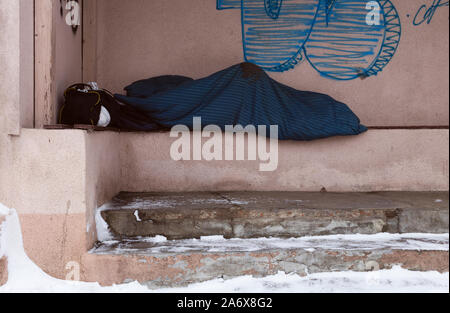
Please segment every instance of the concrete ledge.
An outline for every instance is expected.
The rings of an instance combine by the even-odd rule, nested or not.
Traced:
[[[278,170],[274,172],[259,172],[259,161],[173,161],[170,156],[170,147],[177,138],[169,138],[169,133],[121,133],[122,190],[131,192],[154,191],[169,192],[206,191],[319,191],[324,188],[331,192],[402,191],[447,191],[449,187],[449,129],[398,129],[396,130],[371,130],[364,134],[354,137],[338,137],[310,142],[281,141],[279,145],[279,161]]]
[[[140,192],[147,191],[177,192],[198,191],[319,191],[324,188],[330,192],[413,191],[449,191],[449,131],[442,129],[372,130],[360,136],[352,137],[339,137],[310,142],[281,141],[279,148],[279,166],[276,172],[259,172],[260,161],[173,161],[170,156],[171,145],[177,139],[169,137],[169,133],[123,133],[103,132],[89,133],[79,130],[33,130],[23,129],[21,137],[0,136],[0,201],[18,209],[19,213],[72,213],[90,212],[110,199],[120,191]]]

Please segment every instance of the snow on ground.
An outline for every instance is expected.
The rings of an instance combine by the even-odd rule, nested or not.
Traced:
[[[395,269],[368,273],[346,272],[312,274],[306,277],[301,277],[297,275],[287,275],[283,273],[261,279],[248,276],[241,277],[225,281],[221,279],[211,281],[192,285],[188,288],[170,289],[160,290],[164,292],[183,293],[187,292],[202,293],[208,293],[212,290],[216,293],[228,293],[232,292],[247,293],[367,293],[380,293],[384,292],[395,293],[420,293],[443,292],[447,293],[449,290],[449,275],[435,272],[412,272],[396,267]]]
[[[289,249],[304,249],[310,251],[314,251],[318,249],[331,250],[366,250],[389,249],[416,251],[449,251],[449,234],[382,234],[360,235],[334,235],[285,239],[281,238],[226,239],[222,236],[210,236],[199,239],[176,240],[170,241],[162,236],[145,238],[141,237],[132,239],[114,240],[111,236],[99,246],[93,249],[91,253],[102,254],[132,254],[147,255],[165,253],[177,253],[200,252],[216,253],[225,252],[252,252],[266,250]],[[99,233],[107,233],[104,229]]]
[[[344,272],[315,274],[302,277],[295,275],[287,275],[283,273],[264,278],[254,278],[250,276],[246,276],[228,280],[219,279],[207,282],[195,284],[184,288],[151,290],[137,282],[109,287],[101,287],[95,283],[68,282],[52,278],[46,274],[28,258],[23,247],[21,229],[18,216],[14,210],[10,210],[0,204],[0,213],[7,216],[6,220],[0,228],[0,257],[6,256],[8,260],[9,279],[6,285],[0,288],[0,292],[30,292],[97,293],[102,292],[170,293],[220,293],[239,292],[243,293],[314,292],[443,292],[449,292],[449,273],[441,274],[437,272],[412,272],[397,267],[391,270],[386,270],[368,273]]]

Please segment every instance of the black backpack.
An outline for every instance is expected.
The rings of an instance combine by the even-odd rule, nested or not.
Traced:
[[[71,125],[80,124],[96,126],[99,121],[101,109],[102,106],[107,109],[111,117],[110,127],[120,127],[120,105],[109,91],[102,89],[97,90],[92,88],[91,85],[80,83],[79,84],[75,84],[67,88],[64,94],[64,103],[60,110],[59,119],[59,124]]]

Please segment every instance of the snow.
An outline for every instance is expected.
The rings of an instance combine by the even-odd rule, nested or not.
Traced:
[[[136,198],[135,200],[126,205],[121,208],[124,209],[138,209],[143,207],[154,208],[171,208],[175,206],[176,205],[176,201],[172,200],[151,200],[147,199],[145,200],[140,198]]]
[[[146,242],[157,243],[163,243],[168,241],[166,237],[158,235],[158,236],[146,238],[144,239]]]
[[[112,244],[104,243],[90,252],[100,254],[125,254],[130,253],[142,255],[147,255],[167,253],[208,252],[208,253],[225,252],[253,252],[265,250],[290,249],[303,249],[307,251],[313,251],[318,249],[335,250],[368,250],[389,249],[417,251],[449,251],[449,234],[383,234],[365,235],[360,234],[352,235],[338,235],[307,237],[286,239],[282,238],[233,239],[226,239],[222,236],[213,236],[201,237],[201,240],[193,239],[156,242],[153,240],[148,240],[144,238],[126,239],[120,242],[115,241]],[[143,246],[143,242],[150,243]]]
[[[8,215],[9,211],[9,209],[7,207],[0,203],[0,215]]]
[[[169,289],[160,290],[159,292],[184,293],[232,293],[236,292],[241,293],[290,293],[292,292],[301,293],[372,293],[390,292],[391,293],[430,293],[434,292],[447,293],[449,289],[449,275],[436,272],[413,272],[402,269],[400,267],[396,267],[391,270],[385,270],[367,273],[349,272],[326,273],[314,274],[303,277],[296,275],[287,275],[281,272],[276,275],[263,278],[256,278],[249,276],[244,276],[229,280],[219,279],[203,283],[194,284],[187,288]]]
[[[139,212],[137,209],[134,213],[134,215],[136,219],[137,222],[142,222],[142,221],[139,216]]]
[[[367,273],[347,272],[326,273],[314,274],[303,277],[296,275],[288,275],[281,272],[276,275],[263,278],[256,278],[249,276],[245,276],[227,280],[221,279],[195,284],[182,288],[151,290],[137,282],[109,287],[102,287],[96,283],[87,283],[58,280],[49,276],[30,260],[24,251],[20,223],[16,212],[7,208],[0,204],[0,211],[2,215],[6,215],[6,221],[1,225],[0,234],[0,254],[8,257],[8,282],[0,288],[0,293],[17,292],[33,292],[92,293],[132,293],[232,293],[236,292],[245,293],[312,292],[403,292],[415,293],[430,292],[449,293],[449,274],[434,272],[413,272],[396,267],[391,270],[385,270]],[[163,240],[155,236],[154,241]]]
[[[103,218],[101,214],[104,211],[109,209],[109,205],[108,204],[103,206],[96,211],[95,218],[96,227],[98,240],[102,242],[105,242],[113,240],[113,236],[109,229],[109,227],[105,220]]]
[[[224,236],[203,236],[199,239],[202,241],[210,242],[225,241],[225,240]]]
[[[0,204],[1,211],[2,215],[6,215],[6,219],[1,228],[0,233],[0,246],[2,249],[1,255],[6,256],[8,260],[8,281],[4,286],[0,287],[0,293],[9,292],[83,292],[138,292],[147,291],[147,288],[137,283],[133,283],[119,286],[115,286],[103,288],[97,283],[88,283],[64,281],[53,278],[48,275],[32,262],[26,254],[23,247],[22,233],[18,216],[15,210],[7,209]]]

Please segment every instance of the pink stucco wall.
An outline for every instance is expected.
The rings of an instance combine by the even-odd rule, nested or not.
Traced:
[[[166,192],[207,191],[304,191],[317,192],[324,188],[331,192],[413,191],[423,191],[428,190],[439,191],[448,190],[449,185],[448,164],[448,130],[402,130],[372,130],[359,136],[337,137],[309,142],[279,141],[277,168],[272,172],[259,172],[261,161],[247,161],[174,161],[170,156],[171,147],[176,139],[169,137],[169,133],[158,133],[150,135],[143,133],[121,133],[121,190],[133,192],[151,191]]]
[[[0,0],[0,67],[1,71],[0,76],[0,133],[5,133],[15,135],[20,134],[20,127],[32,127],[34,114],[33,101],[34,92],[33,79],[33,0],[12,1]]]
[[[217,11],[215,0],[126,0],[97,0],[96,18],[97,28],[87,30],[97,32],[96,60],[86,60],[85,64],[96,67],[97,78],[102,85],[115,92],[120,92],[125,85],[139,79],[165,74],[179,74],[199,78],[239,62],[243,61],[240,10]],[[288,72],[273,74],[274,78],[295,88],[326,93],[346,103],[360,116],[364,123],[370,126],[449,126],[449,91],[448,87],[449,64],[448,59],[449,37],[448,6],[437,9],[430,24],[425,23],[419,26],[413,26],[412,19],[422,4],[429,6],[434,2],[430,0],[393,0],[402,21],[402,36],[399,49],[389,65],[377,76],[363,80],[339,81],[323,78],[308,64],[303,64]]]
[[[63,1],[63,14],[61,17],[59,1],[54,6],[54,19],[56,36],[55,55],[55,80],[56,96],[57,100],[56,109],[59,110],[59,107],[63,101],[63,95],[65,90],[69,85],[83,81],[82,80],[82,31],[80,26],[74,34],[71,27],[66,24],[65,17],[68,12],[65,8],[65,1]],[[54,122],[56,122],[56,116],[54,116]],[[82,1],[78,2],[82,5]]]

